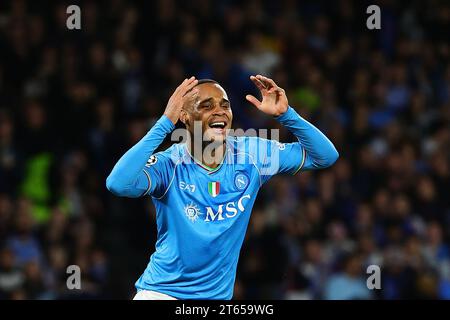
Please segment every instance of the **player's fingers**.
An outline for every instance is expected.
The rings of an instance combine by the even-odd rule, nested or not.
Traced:
[[[189,101],[196,100],[194,99],[198,96],[199,90],[197,88],[195,88],[185,94],[182,98],[185,101]]]
[[[277,87],[277,85],[270,79],[266,77],[261,75],[257,75],[258,80],[262,82],[266,87],[266,88],[271,89],[269,88]]]
[[[257,98],[252,95],[246,95],[246,100],[248,101],[254,105],[259,108],[259,107],[261,104],[261,103]]]
[[[191,77],[187,79],[188,80],[184,83],[183,87],[187,87],[188,86],[197,79],[193,76],[191,76]]]
[[[262,85],[267,89],[265,90],[270,90],[273,86],[267,81],[265,80],[263,76],[259,75],[256,76],[256,77],[261,84],[262,82]]]
[[[195,88],[189,92],[183,97],[182,98],[182,107],[185,108],[194,104],[197,100],[198,95],[199,91],[197,88]]]
[[[193,77],[191,78],[190,78],[188,82],[187,82],[182,90],[183,90],[182,93],[183,96],[190,92],[198,83],[198,80]]]
[[[195,80],[195,77],[193,76],[189,78],[187,78],[181,83],[177,89],[180,89],[177,91],[183,91],[186,86],[187,86]]]
[[[278,88],[278,87],[274,81],[270,78],[260,75],[259,79],[261,79],[264,83],[268,83],[270,87]]]
[[[185,78],[183,82],[176,88],[173,94],[174,96],[180,93],[181,90],[186,83],[189,79],[187,78]]]
[[[191,76],[193,77],[188,78],[187,80],[180,85],[180,89],[179,89],[178,93],[182,98],[191,88],[192,90],[192,87],[188,87],[195,81],[196,81],[195,77]]]
[[[252,81],[260,91],[265,90],[266,88],[265,84],[258,79],[257,77],[253,76],[250,77],[250,78]]]
[[[279,94],[277,95],[281,95],[285,93],[284,89],[283,89],[279,87],[271,87],[268,91],[269,94],[274,93]]]

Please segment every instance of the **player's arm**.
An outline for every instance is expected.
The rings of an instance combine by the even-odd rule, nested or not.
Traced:
[[[262,102],[253,96],[247,94],[246,99],[266,114],[273,116],[296,136],[299,142],[288,144],[283,148],[279,148],[280,158],[280,167],[278,172],[291,172],[295,173],[301,170],[326,168],[330,166],[338,159],[339,155],[336,149],[332,143],[320,130],[303,118],[292,108],[289,105],[284,89],[278,87],[272,79],[259,75],[255,76],[251,76],[251,79],[259,89],[262,95]]]
[[[189,79],[185,79],[181,85],[175,90],[168,103],[164,114],[141,140],[137,143],[122,156],[113,169],[106,181],[107,189],[116,195],[127,197],[139,197],[147,193],[151,188],[156,189],[155,183],[160,181],[152,181],[148,172],[144,169],[149,159],[165,138],[169,134],[173,131],[178,120],[183,105],[187,99],[191,99],[199,92],[195,89],[191,89],[199,82],[193,76]]]

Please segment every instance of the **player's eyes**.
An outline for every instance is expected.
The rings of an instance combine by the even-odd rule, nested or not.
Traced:
[[[209,109],[210,109],[214,106],[211,104],[203,104],[205,105],[200,105],[200,108]],[[228,104],[221,105],[221,108],[225,108],[226,109],[230,108],[230,105],[229,104]]]

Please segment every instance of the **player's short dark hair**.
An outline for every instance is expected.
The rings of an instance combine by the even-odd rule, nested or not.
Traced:
[[[199,80],[198,81],[197,86],[201,84],[208,83],[212,83],[220,85],[218,82],[212,79],[201,79]]]
[[[212,79],[208,79],[207,78],[203,79],[199,79],[197,85],[195,86],[201,85],[199,84],[210,83],[216,84],[222,87],[221,84],[216,81]],[[193,89],[192,87],[191,91]]]

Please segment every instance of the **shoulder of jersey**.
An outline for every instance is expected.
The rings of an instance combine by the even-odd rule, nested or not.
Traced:
[[[235,151],[240,152],[248,152],[253,153],[257,151],[255,150],[261,150],[267,148],[267,147],[269,140],[263,138],[251,136],[240,136],[238,137],[233,137],[233,144]]]
[[[182,156],[182,153],[179,144],[173,144],[172,146],[163,151],[158,152],[152,155],[149,159],[146,164],[146,168],[156,164],[160,161],[166,162],[169,161],[173,163],[177,163]]]

